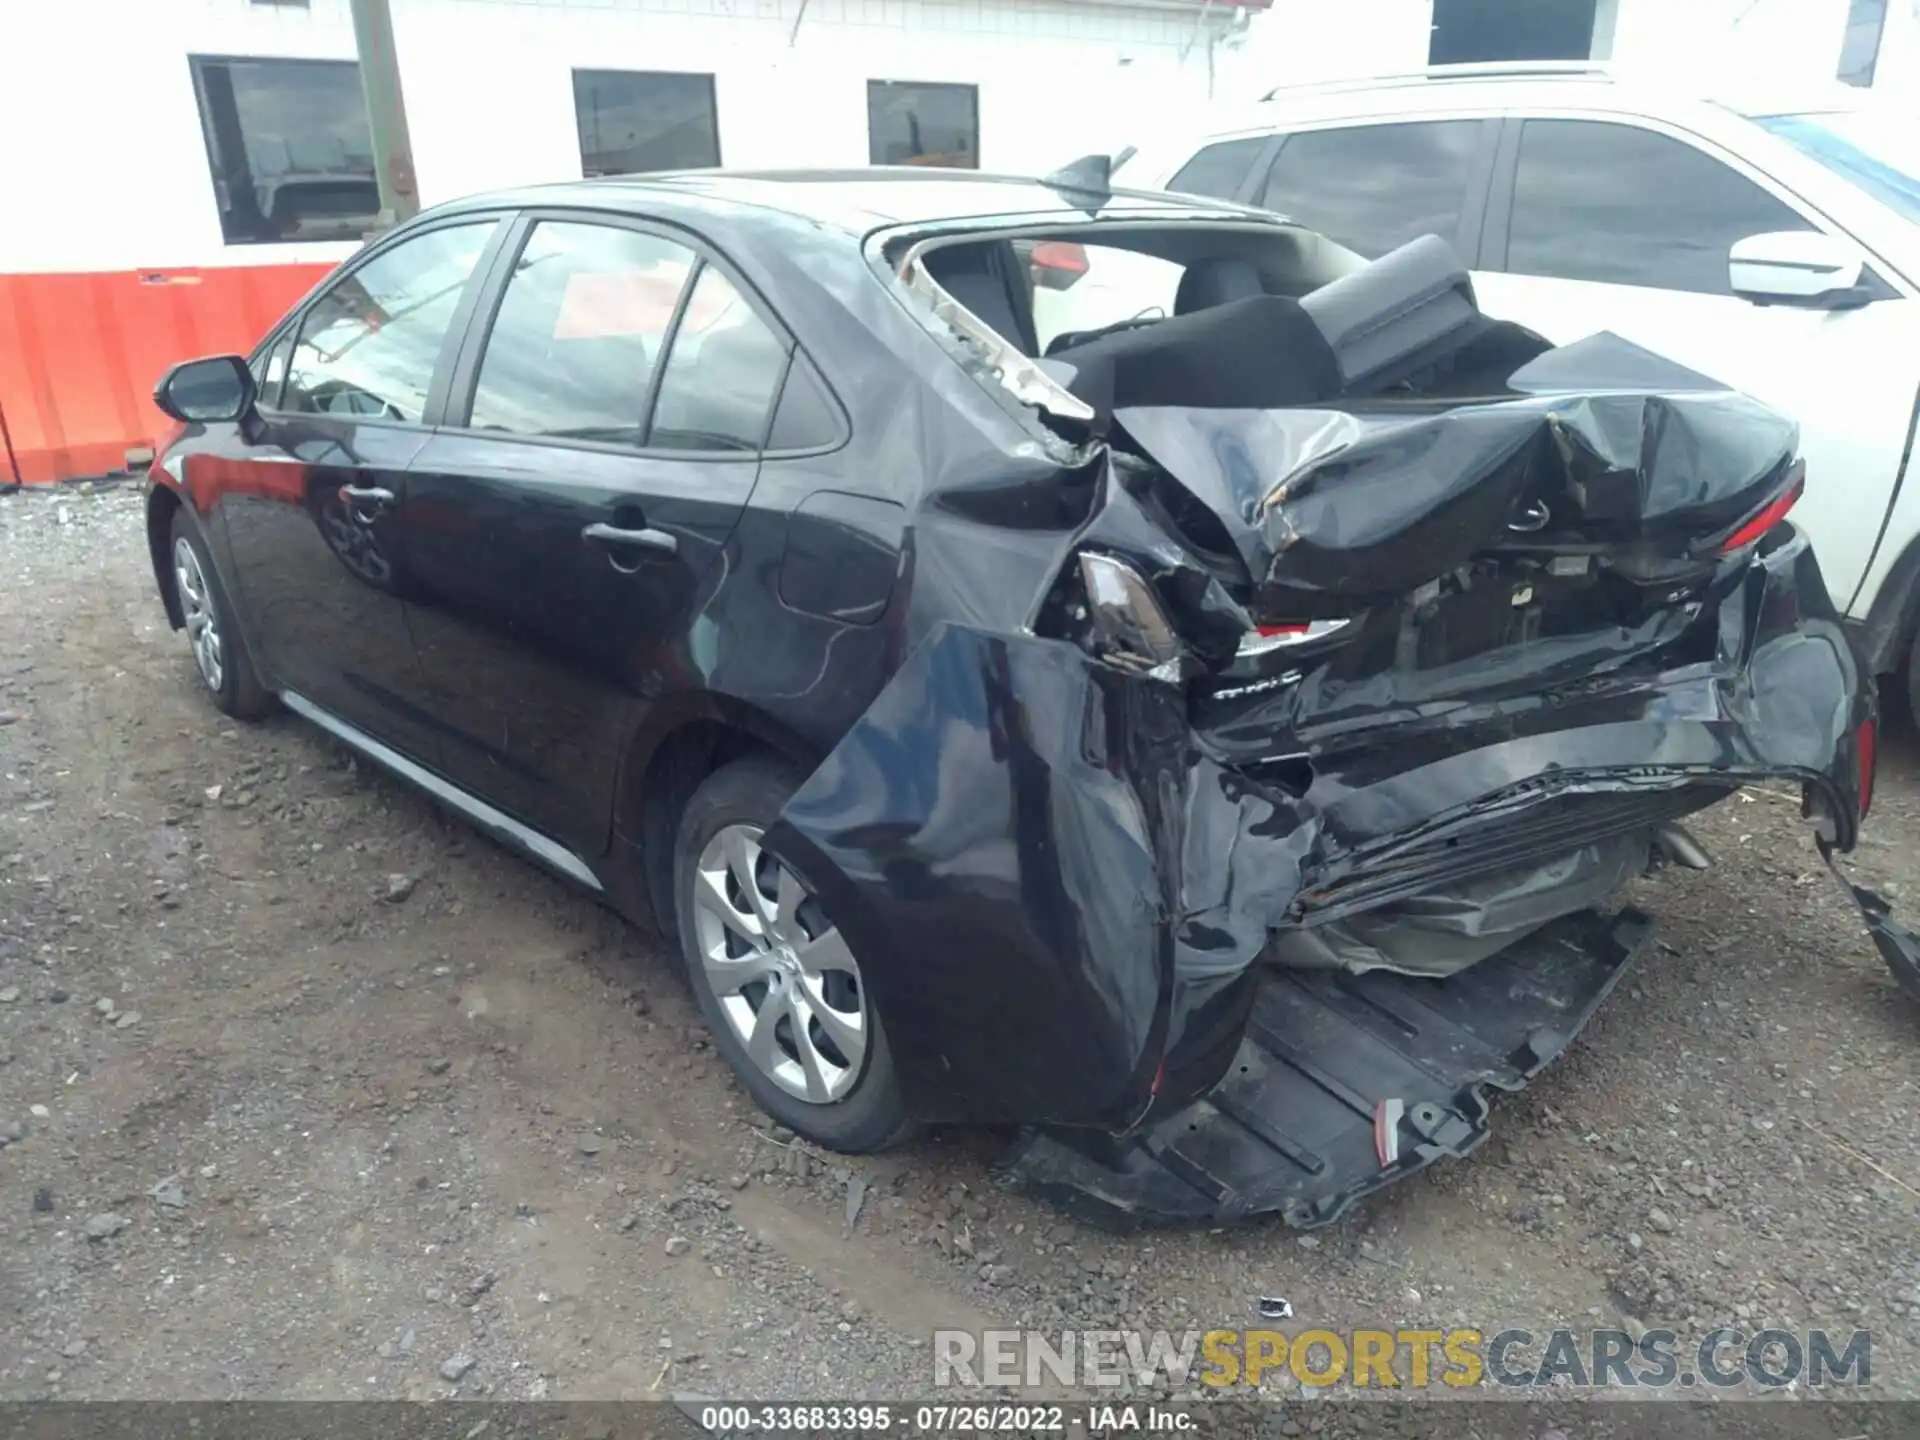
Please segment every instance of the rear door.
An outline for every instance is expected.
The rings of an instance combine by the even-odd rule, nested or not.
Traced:
[[[1840,231],[1758,171],[1700,138],[1653,122],[1568,114],[1511,121],[1501,147],[1501,180],[1488,213],[1485,264],[1475,281],[1484,310],[1532,328],[1561,345],[1607,330],[1753,396],[1800,422],[1809,498],[1794,514],[1811,537],[1835,604],[1846,610],[1864,575],[1901,466],[1920,368],[1912,343],[1920,303],[1873,276],[1878,298],[1858,309],[1830,311],[1759,305],[1732,294],[1728,255],[1734,242],[1761,233],[1804,230]]]
[[[1492,173],[1499,129],[1497,119],[1450,116],[1361,122],[1345,121],[1333,126],[1298,130],[1285,135],[1251,198],[1253,203],[1278,212],[1372,259],[1427,233],[1446,239],[1470,265],[1475,261],[1485,199]]]
[[[603,215],[556,211],[522,216],[472,329],[451,385],[445,425],[411,462],[405,518],[411,620],[450,779],[586,859],[605,850],[619,763],[651,694],[696,683],[713,658],[698,650],[696,616],[726,575],[725,546],[755,484],[774,400],[790,353],[786,334],[713,253],[690,234]]]

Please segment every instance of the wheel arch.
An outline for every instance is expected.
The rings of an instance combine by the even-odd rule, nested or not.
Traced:
[[[1910,538],[1875,593],[1866,617],[1855,628],[1856,638],[1873,674],[1879,675],[1901,673],[1920,627],[1920,536]]]
[[[616,841],[636,853],[639,896],[666,941],[677,945],[678,935],[672,882],[674,841],[684,809],[705,779],[724,765],[752,755],[770,755],[790,763],[804,777],[818,767],[826,750],[753,703],[717,692],[699,692],[653,716],[631,742],[621,768],[614,818]]]
[[[170,628],[177,631],[185,627],[185,617],[174,580],[171,559],[171,534],[175,514],[187,507],[179,495],[167,484],[155,482],[148,489],[145,518],[148,547],[155,579]]]

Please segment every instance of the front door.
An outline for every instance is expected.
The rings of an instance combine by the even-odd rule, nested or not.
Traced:
[[[1920,303],[1875,279],[1881,297],[1857,309],[1829,311],[1758,305],[1731,293],[1728,256],[1735,241],[1760,233],[1823,228],[1786,198],[1687,139],[1626,123],[1568,118],[1522,122],[1508,223],[1500,227],[1501,201],[1491,206],[1487,270],[1474,278],[1485,311],[1526,325],[1561,345],[1607,330],[1746,393],[1799,422],[1808,493],[1793,518],[1810,536],[1835,605],[1848,610],[1862,580],[1902,467],[1920,373]]]
[[[787,342],[726,274],[681,240],[642,227],[560,214],[530,219],[489,324],[477,324],[449,396],[447,424],[411,463],[404,517],[410,616],[452,780],[587,859],[606,849],[619,764],[651,695],[689,683],[712,663],[700,650],[696,617],[725,576],[724,547],[756,481],[771,405],[786,366]]]
[[[217,465],[221,520],[258,657],[273,685],[424,764],[436,764],[439,750],[422,701],[422,678],[402,602],[408,558],[399,519],[408,465],[430,434],[421,422],[467,289],[498,223],[489,217],[412,234],[374,252],[313,301],[290,332],[293,343],[270,350],[258,422]]]

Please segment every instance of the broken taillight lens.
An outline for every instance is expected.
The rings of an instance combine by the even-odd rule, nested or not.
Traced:
[[[1868,814],[1872,800],[1877,760],[1877,734],[1875,722],[1871,718],[1859,724],[1856,731],[1859,801],[1859,816],[1863,821]]]
[[[1108,651],[1156,667],[1178,659],[1184,651],[1179,639],[1146,580],[1130,565],[1115,557],[1083,552],[1079,557],[1079,567],[1087,599],[1090,619]]]
[[[1291,623],[1258,625],[1243,637],[1238,648],[1239,656],[1255,655],[1282,648],[1299,646],[1325,639],[1348,627],[1352,623],[1347,618]]]
[[[1755,544],[1775,527],[1782,522],[1804,492],[1805,484],[1804,462],[1795,462],[1788,487],[1727,536],[1718,546],[1718,554],[1731,554]]]
[[[1068,289],[1088,272],[1090,264],[1085,248],[1077,243],[1041,241],[1033,245],[1029,258],[1030,276],[1035,287],[1057,291]]]

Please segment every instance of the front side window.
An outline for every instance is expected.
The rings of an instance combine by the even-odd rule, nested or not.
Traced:
[[[1523,128],[1514,187],[1506,269],[1513,273],[1729,296],[1729,253],[1735,242],[1755,234],[1813,229],[1798,213],[1723,162],[1674,137],[1628,125],[1594,121],[1529,120]]]
[[[1288,138],[1270,171],[1260,204],[1285,215],[1370,259],[1428,233],[1460,245],[1459,229],[1468,196],[1482,122],[1476,119],[1376,125],[1298,133]]]
[[[420,423],[435,369],[463,292],[495,228],[494,220],[434,229],[391,246],[356,268],[319,298],[303,317],[279,403],[284,411]]]
[[[355,62],[192,56],[190,63],[224,240],[229,244],[361,239],[375,224],[380,206],[370,133],[358,69]]]
[[[709,74],[575,70],[573,77],[582,170],[587,179],[601,176],[719,166],[720,158],[713,76]]]
[[[710,265],[701,269],[674,337],[656,401],[648,443],[653,449],[754,452],[764,447],[773,399],[786,368],[787,348],[721,271]]]
[[[642,443],[650,383],[696,258],[690,248],[658,236],[608,225],[543,220],[530,233],[501,299],[479,368],[469,424],[475,429],[633,445]]]
[[[1251,169],[1269,142],[1268,137],[1257,136],[1219,142],[1204,147],[1195,154],[1167,184],[1168,191],[1231,201],[1236,196]]]
[[[870,81],[868,87],[870,163],[882,165],[917,165],[975,169],[979,167],[978,88],[969,85],[884,81]]]

